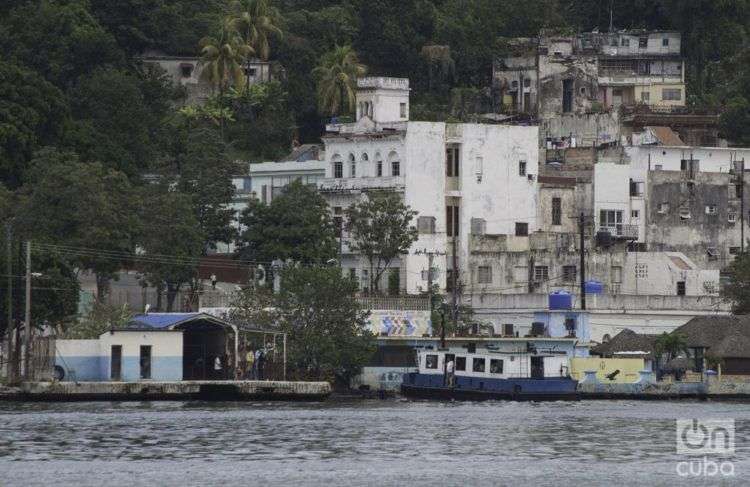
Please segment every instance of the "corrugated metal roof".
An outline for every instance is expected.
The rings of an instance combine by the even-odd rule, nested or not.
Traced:
[[[131,327],[142,327],[160,329],[164,329],[186,321],[189,321],[197,317],[201,317],[205,314],[194,312],[192,313],[154,313],[135,315],[128,324]]]
[[[659,141],[661,145],[668,146],[675,146],[673,145],[681,146],[685,144],[681,139],[679,135],[669,127],[663,126],[647,126],[646,129],[651,130],[654,135]]]

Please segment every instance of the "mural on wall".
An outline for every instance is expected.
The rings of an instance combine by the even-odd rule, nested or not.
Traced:
[[[432,335],[432,325],[428,311],[372,311],[368,320],[368,326],[370,331],[376,335],[385,336],[415,336]]]

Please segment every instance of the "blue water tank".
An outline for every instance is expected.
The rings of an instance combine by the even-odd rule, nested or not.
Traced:
[[[587,294],[602,294],[604,285],[600,282],[595,280],[591,280],[584,283],[584,287]]]
[[[565,310],[572,309],[572,295],[568,292],[563,290],[559,290],[549,294],[549,310]]]

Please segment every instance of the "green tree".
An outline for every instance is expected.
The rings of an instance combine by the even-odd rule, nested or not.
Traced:
[[[726,270],[730,278],[721,288],[721,296],[732,304],[732,310],[734,314],[746,314],[750,313],[750,252],[745,252],[736,256]]]
[[[220,27],[217,35],[204,37],[199,43],[202,68],[201,77],[207,82],[218,89],[221,95],[231,84],[237,87],[242,86],[244,79],[243,65],[247,58],[254,53],[253,48],[244,41],[231,24],[231,20],[225,19]]]
[[[666,354],[665,364],[682,354],[687,352],[687,346],[685,337],[677,332],[669,333],[664,332],[656,340],[654,345],[657,358],[658,360]]]
[[[412,224],[413,218],[418,214],[402,202],[400,196],[389,194],[387,195],[375,195],[351,206],[345,210],[346,220],[346,228],[351,238],[349,245],[351,250],[358,252],[368,260],[370,268],[370,290],[378,291],[381,277],[394,259],[400,255],[405,254],[418,236],[417,230]]]
[[[282,37],[282,32],[278,25],[280,15],[277,9],[271,6],[267,0],[234,0],[230,5],[230,22],[232,26],[242,37],[245,43],[253,48],[254,53],[263,61],[268,61],[270,54],[270,46],[269,37],[274,36]]]
[[[355,109],[355,99],[357,79],[367,73],[364,65],[360,63],[356,53],[351,46],[338,46],[323,55],[318,66],[312,71],[317,83],[317,96],[320,113],[331,115],[350,113]]]
[[[95,302],[91,308],[86,314],[70,324],[65,328],[61,336],[66,339],[97,339],[103,333],[113,328],[123,328],[133,316],[133,312],[127,305],[117,306]]]
[[[206,239],[199,224],[191,196],[170,189],[170,185],[166,180],[160,184],[150,185],[142,190],[140,215],[143,231],[139,239],[139,267],[146,281],[159,291],[156,306],[158,310],[162,309],[162,291],[166,292],[166,312],[173,312],[175,298],[184,285],[192,283],[197,275],[198,262],[205,249]]]
[[[23,177],[34,151],[44,146],[58,143],[62,133],[62,128],[68,116],[68,108],[63,93],[51,84],[32,71],[4,62],[0,62],[0,182],[14,188],[20,186]]]
[[[90,271],[96,274],[98,300],[104,300],[109,288],[109,282],[122,267],[130,261],[129,257],[135,249],[135,237],[138,232],[135,203],[132,187],[125,175],[96,163],[82,163],[75,154],[46,148],[32,160],[29,182],[21,191],[22,203],[19,212],[19,226],[24,237],[42,244],[65,245],[61,252],[77,268]]]
[[[288,186],[282,194],[275,197],[269,205],[253,199],[242,215],[240,221],[243,231],[238,242],[242,258],[262,262],[269,262],[275,259],[285,260],[289,259],[306,264],[311,263],[321,264],[334,257],[337,249],[334,229],[327,203],[316,190],[296,180]]]
[[[280,328],[288,333],[288,358],[293,370],[300,376],[305,378],[332,379],[348,387],[351,379],[361,371],[361,367],[370,359],[376,348],[374,336],[366,328],[369,311],[362,310],[355,296],[357,285],[353,280],[343,277],[339,267],[303,266],[285,269],[282,274],[281,291],[274,300],[278,315]]]

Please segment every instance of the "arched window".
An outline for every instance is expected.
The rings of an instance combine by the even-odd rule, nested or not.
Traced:
[[[362,153],[361,158],[361,162],[362,164],[360,170],[360,176],[363,177],[368,177],[371,173],[368,165],[369,157],[367,153]]]
[[[401,172],[400,159],[398,155],[395,151],[391,151],[388,157],[391,170],[391,176],[400,176]]]
[[[335,154],[332,159],[332,172],[334,178],[343,178],[343,162],[338,154]]]
[[[356,177],[356,162],[354,154],[349,154],[349,158],[350,172],[350,177]]]
[[[380,153],[376,153],[375,157],[376,165],[376,177],[382,177],[383,175],[383,161],[381,156]]]

